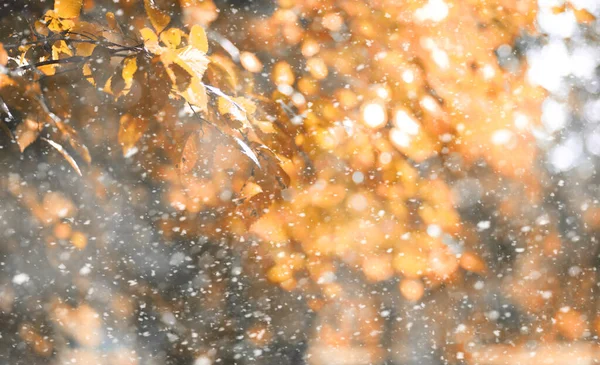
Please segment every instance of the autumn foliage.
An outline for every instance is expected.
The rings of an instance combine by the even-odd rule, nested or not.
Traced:
[[[275,9],[260,17],[249,11],[218,10],[211,0],[143,1],[55,0],[52,8],[27,24],[13,19],[9,34],[0,34],[0,122],[14,159],[35,149],[34,161],[46,161],[80,189],[38,184],[27,174],[2,174],[0,199],[9,199],[34,220],[52,267],[59,267],[58,249],[80,259],[101,252],[111,258],[116,230],[93,216],[115,217],[114,198],[126,196],[128,205],[149,228],[153,250],[183,250],[172,262],[189,265],[190,284],[202,273],[213,285],[197,297],[182,290],[163,294],[170,286],[115,264],[107,275],[116,275],[109,306],[126,322],[152,310],[170,331],[168,357],[236,360],[236,340],[245,345],[258,363],[292,363],[293,355],[282,355],[286,346],[306,349],[309,364],[359,364],[408,361],[412,307],[424,304],[417,316],[432,318],[434,330],[426,340],[438,345],[434,356],[450,363],[491,361],[502,348],[485,346],[502,342],[520,345],[535,338],[545,344],[583,339],[600,329],[593,305],[569,300],[566,293],[593,287],[593,277],[576,287],[545,265],[567,255],[554,212],[545,215],[544,200],[548,193],[533,131],[539,122],[544,92],[526,81],[527,65],[515,42],[526,34],[535,35],[536,0],[461,1],[328,0],[279,1]],[[53,294],[42,299],[54,330],[88,350],[101,346],[101,307],[86,299],[89,272],[79,268],[68,275],[78,295],[72,300]],[[60,359],[66,354],[35,320],[19,322],[19,337],[39,358]],[[241,272],[247,289],[239,300],[261,310],[266,317],[252,319],[226,305]],[[508,313],[504,303],[528,315],[529,332],[494,321]],[[110,354],[124,364],[144,363],[144,355],[126,356],[125,349]],[[311,324],[278,312],[277,304],[311,318]],[[262,349],[271,347],[279,360],[261,360]],[[513,63],[503,63],[500,56],[507,48]],[[490,309],[492,295],[498,298],[499,309]],[[92,360],[94,355],[83,351],[76,356]],[[599,225],[591,212],[587,223]],[[553,347],[539,355],[552,357]],[[594,21],[590,13],[580,21]],[[91,196],[85,205],[81,194]]]

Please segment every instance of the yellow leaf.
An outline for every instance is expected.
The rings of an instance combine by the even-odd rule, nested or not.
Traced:
[[[137,59],[134,57],[130,57],[123,60],[124,64],[122,72],[122,77],[125,82],[125,86],[124,90],[126,94],[130,89],[132,85],[133,78],[137,70]]]
[[[157,32],[160,33],[169,24],[171,19],[169,15],[158,7],[155,2],[155,0],[144,0],[144,4],[146,12],[149,18],[151,23]]]
[[[204,28],[198,25],[193,25],[190,32],[189,39],[190,44],[195,48],[206,54],[208,51],[208,42],[206,34]]]
[[[75,18],[79,16],[82,6],[83,0],[55,0],[54,10],[59,17],[64,18]]]
[[[56,12],[52,10],[48,10],[44,16],[44,22],[46,23],[49,30],[55,33],[61,33],[66,31],[70,31],[75,25],[75,22],[72,20],[63,18]]]
[[[208,65],[209,61],[206,55],[197,49],[191,46],[188,46],[177,51],[177,59],[174,61],[184,68],[191,74],[201,79]]]
[[[156,54],[160,54],[162,47],[161,48],[158,41],[158,37],[154,31],[149,28],[144,28],[140,30],[140,34],[144,43],[145,48],[151,52]]]
[[[197,78],[193,78],[191,84],[185,91],[180,94],[186,101],[195,106],[199,108],[203,111],[207,111],[207,105],[208,101],[205,87]]]
[[[183,33],[184,32],[177,28],[171,28],[162,32],[160,35],[160,40],[169,48],[174,49],[178,47],[181,43]]]
[[[104,88],[103,89],[104,92],[109,94],[114,95],[112,87],[112,82],[113,76],[112,76],[110,77],[109,77],[105,84]]]
[[[56,60],[59,59],[61,54],[64,54],[68,56],[73,56],[73,52],[72,51],[64,40],[59,40],[54,43],[52,47],[52,59]]]
[[[565,12],[567,8],[566,4],[563,4],[559,6],[555,6],[551,8],[553,14],[557,15]]]
[[[247,114],[251,115],[251,114],[255,113],[255,112],[257,108],[256,104],[252,101],[244,97],[238,97],[234,98],[234,100],[237,104],[243,108]]]
[[[94,86],[96,85],[93,77],[92,76],[92,71],[90,66],[89,63],[85,63],[82,68],[82,71],[83,75],[87,80],[89,82]]]
[[[245,122],[247,118],[244,110],[237,105],[233,100],[223,97],[218,97],[218,110],[221,115],[230,115],[233,119],[238,121]]]

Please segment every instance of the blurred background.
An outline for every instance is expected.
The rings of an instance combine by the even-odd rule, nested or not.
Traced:
[[[92,155],[81,176],[47,143],[29,135],[40,126],[14,111],[9,103],[0,112],[11,131],[22,138],[17,142],[0,133],[0,364],[300,364],[323,365],[409,364],[593,364],[600,361],[599,263],[600,47],[600,3],[594,0],[462,0],[291,0],[267,1],[155,0],[157,6],[172,17],[169,26],[185,29],[197,23],[208,30],[210,64],[204,82],[256,103],[255,121],[291,182],[257,204],[260,214],[252,218],[234,209],[235,197],[259,185],[257,175],[277,186],[272,170],[243,175],[251,161],[208,127],[193,127],[192,114],[174,101],[162,111],[152,109],[149,123],[128,147],[122,142],[124,106],[70,74],[44,78],[41,89],[54,109],[77,133]],[[32,24],[54,6],[52,1],[0,1],[0,41],[10,53],[32,38]],[[151,25],[142,0],[85,0],[81,20],[103,23],[111,11],[122,28],[134,32]],[[190,141],[178,136],[198,131],[198,161],[184,173],[178,164]],[[8,82],[0,78],[0,96],[7,99]]]

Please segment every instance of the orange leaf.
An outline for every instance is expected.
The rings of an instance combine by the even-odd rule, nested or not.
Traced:
[[[73,52],[72,51],[64,40],[59,40],[54,43],[52,47],[52,59],[56,59],[54,60],[60,59],[60,54],[64,54],[68,56],[73,56]]]
[[[134,145],[140,140],[148,125],[147,121],[141,118],[135,118],[128,114],[121,116],[120,122],[120,126],[118,134],[118,140],[122,147],[124,157],[128,158],[134,155],[138,152],[138,148]]]
[[[111,12],[107,12],[106,15],[107,24],[111,30],[116,32],[120,32],[120,28],[117,21],[115,16],[114,13]]]
[[[144,0],[144,4],[146,12],[149,18],[151,23],[157,32],[159,33],[166,28],[166,27],[170,22],[171,19],[170,16],[156,5],[155,0]]]
[[[1,42],[0,44],[0,66],[4,66],[7,64],[8,60],[8,55]]]
[[[30,119],[26,119],[26,120],[18,125],[15,134],[15,138],[17,142],[21,152],[22,152],[32,143],[38,138],[39,134],[39,127],[38,123]]]
[[[573,12],[577,21],[577,22],[587,24],[591,23],[596,20],[595,16],[588,11],[584,9],[575,9],[574,7]]]
[[[64,18],[75,18],[79,16],[82,6],[83,0],[55,0],[54,10],[59,17]]]
[[[194,168],[199,157],[198,134],[193,132],[188,138],[186,142],[181,156],[180,165],[180,172],[183,174],[189,173]]]

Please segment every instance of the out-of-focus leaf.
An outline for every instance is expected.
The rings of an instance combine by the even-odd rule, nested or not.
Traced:
[[[266,146],[252,141],[252,146],[257,153],[259,159],[262,163],[263,168],[261,171],[257,171],[255,177],[265,192],[269,191],[270,192],[287,188],[291,182],[289,175],[281,168],[282,162],[278,156]]]
[[[7,64],[8,60],[8,55],[1,42],[0,44],[0,66],[4,66]]]
[[[262,192],[257,194],[246,200],[236,208],[236,213],[240,215],[247,227],[251,226],[257,220],[264,215],[266,208],[267,210],[273,201],[270,197],[270,194],[266,192]]]
[[[59,152],[63,157],[72,167],[77,173],[79,176],[83,176],[82,175],[81,171],[78,165],[74,159],[63,147],[63,146],[56,142],[46,138],[40,138],[49,144]]]
[[[56,115],[49,110],[42,103],[42,107],[45,111],[50,119],[59,130],[61,133],[63,138],[67,140],[71,146],[87,164],[91,164],[91,156],[87,147],[81,141],[79,136],[75,130],[70,126],[66,124]]]
[[[137,153],[139,149],[135,145],[143,135],[148,126],[147,120],[137,117],[133,117],[127,113],[120,118],[120,126],[118,134],[118,140],[122,147],[124,157],[128,158]]]
[[[59,17],[64,18],[75,18],[79,16],[83,2],[83,0],[55,0],[54,6],[54,10]]]
[[[189,43],[195,48],[199,50],[205,54],[208,53],[208,42],[205,30],[202,26],[198,25],[193,25],[190,31],[189,38]]]
[[[77,43],[75,46],[75,54],[78,56],[86,57],[90,56],[96,47],[96,44],[90,43]]]
[[[189,87],[184,91],[179,94],[184,97],[185,100],[194,106],[198,107],[202,111],[206,111],[207,109],[208,100],[205,87],[197,78],[193,78],[191,83]]]
[[[144,0],[144,6],[149,19],[152,25],[158,33],[164,30],[170,22],[171,18],[167,13],[158,7],[154,0]]]
[[[0,121],[0,127],[10,138],[13,142],[15,138],[12,132],[6,123],[10,122],[11,124],[15,122],[15,119],[10,110],[2,98],[0,96],[0,112],[3,112],[8,118],[6,118],[0,113],[3,118]],[[0,91],[2,88],[2,77],[0,74]]]
[[[109,80],[111,93],[117,98],[121,93],[125,87],[125,82],[123,76],[123,72],[124,64],[125,60],[123,60],[117,67],[114,73]]]
[[[240,198],[242,198],[238,200],[247,200],[260,193],[263,192],[262,188],[257,184],[251,181],[246,181],[246,182],[243,187],[239,194]]]
[[[186,71],[183,67],[176,63],[169,64],[169,70],[173,73],[174,83],[178,91],[183,92],[189,87],[192,80],[192,75]]]
[[[240,139],[234,136],[231,137],[237,142],[240,147],[243,154],[247,156],[261,169],[261,165],[256,154],[250,147],[250,146]]]
[[[193,170],[199,157],[198,134],[193,132],[187,139],[183,149],[180,161],[179,167],[182,174],[186,174]]]
[[[232,127],[238,129],[243,127],[247,122],[246,113],[234,103],[228,99],[223,97],[219,97],[217,102],[218,110],[220,114],[228,119],[228,121]]]
[[[114,32],[122,33],[122,32],[119,26],[114,13],[110,12],[108,12],[106,13],[106,17],[107,23],[109,28]]]
[[[224,91],[224,93],[228,93],[233,94],[237,89],[239,81],[236,73],[232,66],[225,57],[218,57],[218,55],[213,55],[209,57],[210,62],[207,68],[206,75],[211,86]]]
[[[559,6],[555,6],[551,8],[553,14],[557,15],[558,14],[564,13],[567,9],[567,4],[563,4]]]
[[[49,30],[47,26],[42,22],[38,20],[34,22],[34,29],[37,34],[47,37],[49,34]]]
[[[93,51],[88,64],[89,64],[91,75],[97,87],[103,87],[108,79],[112,73],[112,69],[110,66],[110,62],[111,56],[109,50],[103,47],[96,47]]]
[[[581,9],[573,8],[573,12],[577,21],[577,22],[587,24],[594,22],[597,18],[591,13],[585,9]]]
[[[146,92],[148,93],[148,97],[151,102],[151,107],[153,110],[157,110],[163,106],[167,102],[169,93],[171,92],[172,82],[163,63],[156,59],[154,59],[151,64],[150,70],[148,73],[148,84],[146,85]]]
[[[125,82],[127,91],[130,88],[133,80],[133,78],[137,70],[137,61],[136,57],[132,56],[134,57],[129,57],[124,59],[123,64],[122,76]]]
[[[104,31],[105,31],[105,27],[101,26],[100,24],[78,20],[77,22],[74,22],[73,26],[70,30],[71,36],[81,37],[85,39],[90,39],[88,37],[101,38]]]
[[[38,138],[39,134],[39,127],[38,123],[30,119],[26,119],[26,120],[19,124],[15,132],[15,138],[17,142],[21,152],[22,152],[32,143]]]
[[[200,24],[203,26],[207,26],[218,17],[218,9],[212,0],[180,0],[180,4],[183,10],[183,20],[185,24]]]

